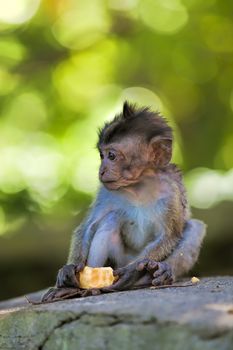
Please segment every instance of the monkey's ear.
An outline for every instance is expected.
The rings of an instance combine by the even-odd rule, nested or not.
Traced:
[[[131,118],[134,114],[134,107],[131,105],[126,101],[125,100],[123,107],[123,116],[126,120],[127,119]]]
[[[152,159],[155,164],[156,167],[162,167],[166,166],[170,162],[172,155],[172,138],[168,137],[155,136],[155,137],[151,139],[149,146]]]

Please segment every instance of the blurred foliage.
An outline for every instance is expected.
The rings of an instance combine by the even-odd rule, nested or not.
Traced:
[[[174,127],[176,140],[174,151],[174,159],[184,171],[191,204],[197,208],[210,208],[223,201],[233,200],[233,55],[233,2],[215,0],[34,0],[0,0],[0,208],[0,235],[14,232],[20,234],[29,228],[31,222],[42,222],[51,219],[50,230],[56,232],[62,217],[65,221],[72,216],[77,221],[79,212],[86,208],[98,186],[97,172],[99,160],[95,148],[97,128],[119,111],[125,99],[160,110]]]

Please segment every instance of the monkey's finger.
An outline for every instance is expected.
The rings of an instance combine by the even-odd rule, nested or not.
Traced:
[[[171,278],[168,278],[167,283],[168,284],[172,284],[174,282],[173,277],[169,277]]]
[[[111,286],[107,287],[105,287],[101,288],[101,292],[107,293],[111,292],[115,292],[118,291]]]
[[[130,274],[134,272],[135,270],[136,272],[136,269],[138,262],[134,262],[132,263],[131,263],[123,267],[117,269],[113,271],[113,275],[116,276],[122,276],[126,274]]]
[[[127,289],[130,285],[134,283],[134,279],[133,278],[132,279],[130,274],[125,274],[125,275],[121,277],[111,286],[109,287],[115,290],[122,290]]]
[[[143,274],[135,269],[135,267],[134,266],[134,270],[128,269],[127,270],[123,275],[119,277],[119,279],[115,281],[115,283],[108,287],[101,288],[101,291],[106,292],[112,292],[124,290],[128,289],[134,285],[136,281],[140,279],[141,278]]]
[[[54,294],[54,289],[56,288],[51,288],[42,296],[41,301],[42,302],[44,302],[52,300],[52,298]]]
[[[136,269],[138,271],[143,271],[147,266],[149,262],[149,260],[150,259],[146,258],[144,259],[137,264]]]
[[[128,268],[126,267],[121,267],[123,268],[119,268],[115,270],[113,270],[113,275],[116,276],[120,276],[118,277],[122,276],[127,272]]]
[[[67,297],[72,294],[73,294],[78,291],[77,290],[76,288],[51,288],[42,298],[42,302],[44,302],[53,301],[54,299],[61,298],[65,296],[67,296]]]
[[[56,284],[57,288],[69,287],[70,288],[74,287],[78,288],[78,283],[75,275],[72,276],[68,275],[61,275],[63,276],[58,276]]]
[[[67,287],[78,287],[77,280],[75,274],[75,265],[73,264],[69,264],[64,266],[59,270],[57,278],[56,285],[58,288]]]
[[[91,288],[93,289],[87,289],[82,291],[81,294],[82,297],[93,296],[95,296],[101,294],[101,290],[96,288]]]
[[[77,292],[78,292],[78,289],[76,288],[60,288],[62,289],[58,289],[56,292],[56,298],[60,298],[65,296],[69,297],[67,296],[72,295]]]
[[[150,271],[154,271],[159,269],[159,265],[157,261],[151,260],[150,259],[147,265],[147,270]]]
[[[172,279],[170,274],[168,273],[170,272],[165,271],[164,273],[159,276],[158,276],[152,280],[152,285],[157,286],[163,285],[166,284],[172,284]]]
[[[160,278],[159,278],[152,280],[152,285],[155,286],[171,285],[172,285],[173,281],[169,279],[168,280]]]
[[[99,289],[92,289],[91,291],[91,295],[96,296],[96,295],[100,295],[101,294],[101,290]]]
[[[123,278],[119,278],[115,283],[108,287],[101,288],[101,291],[106,292],[112,292],[122,290],[122,289],[126,283],[126,278],[122,277]]]
[[[72,268],[64,268],[59,271],[56,283],[56,285],[58,288],[69,287],[73,287],[78,288],[78,282],[75,274],[75,270],[73,266]]]
[[[172,274],[172,272],[168,264],[163,263],[159,263],[158,265],[158,269],[154,272],[153,271],[153,276],[156,277],[162,275],[163,273],[167,273],[170,277]]]
[[[75,268],[73,269],[75,269],[75,273],[77,273],[83,270],[85,266],[85,263],[81,262],[79,263],[76,265],[75,264]]]

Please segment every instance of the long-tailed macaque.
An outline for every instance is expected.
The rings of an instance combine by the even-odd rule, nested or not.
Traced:
[[[148,285],[156,285],[171,284],[175,279],[191,269],[198,257],[202,241],[205,234],[205,224],[200,221],[190,218],[190,212],[180,170],[175,165],[170,163],[172,152],[172,130],[163,117],[147,108],[137,108],[125,101],[123,108],[123,112],[102,128],[99,132],[98,148],[101,160],[99,172],[99,177],[101,184],[97,197],[84,221],[74,232],[67,264],[59,270],[56,285],[58,292],[60,288],[78,288],[78,284],[75,274],[83,269],[85,265],[96,267],[110,266],[114,268],[114,272],[119,278],[111,287],[103,290],[121,290]],[[54,295],[50,293],[45,299],[51,299]]]

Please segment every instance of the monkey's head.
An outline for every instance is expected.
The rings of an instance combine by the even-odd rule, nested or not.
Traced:
[[[123,112],[115,117],[111,122],[105,124],[103,128],[99,130],[99,140],[97,146],[99,150],[101,159],[101,163],[99,171],[99,178],[106,188],[113,190],[139,183],[148,171],[166,167],[170,162],[172,154],[172,130],[168,125],[163,117],[147,108],[136,108],[135,106],[125,102],[123,108]]]

